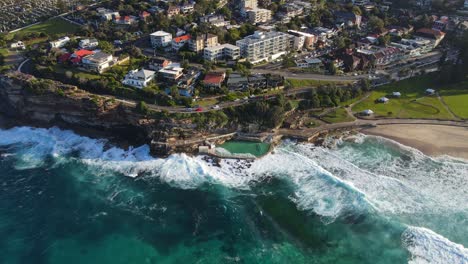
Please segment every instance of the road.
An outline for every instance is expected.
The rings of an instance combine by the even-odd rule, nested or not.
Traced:
[[[326,75],[310,73],[293,73],[286,70],[279,70],[259,69],[255,69],[255,68],[251,70],[251,73],[264,74],[275,74],[280,75],[288,79],[310,80],[329,81],[356,81],[368,77],[368,74],[355,76],[348,76],[330,75]]]

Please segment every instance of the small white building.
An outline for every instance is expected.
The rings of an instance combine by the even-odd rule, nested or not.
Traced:
[[[129,71],[122,82],[122,84],[130,86],[137,88],[143,88],[147,86],[150,82],[154,80],[155,74],[156,72],[148,70],[142,69],[140,70],[133,70]]]
[[[170,33],[163,31],[158,31],[153,33],[150,35],[151,45],[154,47],[152,48],[161,47],[166,47],[171,44],[172,39],[172,35]]]
[[[50,44],[51,48],[61,48],[65,46],[66,44],[70,42],[70,38],[66,36],[64,37],[63,37],[55,41],[51,41]]]
[[[427,90],[426,88],[426,92],[425,90],[426,94],[431,95],[433,95],[437,92],[433,89],[428,88]]]
[[[99,43],[97,39],[81,39],[79,43],[79,47],[82,49],[94,49],[98,47]]]
[[[386,97],[382,97],[377,100],[377,101],[381,103],[385,103],[384,104],[389,102],[389,99]]]
[[[365,110],[360,113],[362,116],[370,116],[374,114],[374,112],[372,110],[368,109]]]
[[[23,42],[21,41],[17,41],[19,42],[15,42],[10,45],[10,48],[13,49],[24,49],[22,50],[26,49],[26,48]]]

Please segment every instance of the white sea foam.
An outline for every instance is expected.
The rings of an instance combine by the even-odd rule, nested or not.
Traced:
[[[428,229],[420,227],[408,227],[402,235],[402,241],[410,253],[411,255],[410,264],[464,264],[468,263],[468,249],[464,248],[463,245],[457,244],[438,234]]]

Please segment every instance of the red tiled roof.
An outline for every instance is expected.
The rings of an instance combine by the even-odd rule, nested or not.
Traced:
[[[174,38],[174,40],[177,44],[178,43],[182,41],[186,41],[191,39],[191,36],[189,35],[185,35],[178,37]]]
[[[151,14],[146,11],[142,11],[144,12],[141,12],[140,16],[142,17],[146,17],[150,15]]]
[[[224,80],[225,76],[225,74],[223,73],[207,73],[203,81],[206,84],[219,84]]]
[[[84,49],[81,49],[83,50],[79,50],[75,51],[73,55],[75,56],[73,57],[83,57],[88,55],[95,54],[93,53],[95,52]]]

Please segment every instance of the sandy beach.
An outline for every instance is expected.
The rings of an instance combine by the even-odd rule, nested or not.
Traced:
[[[377,127],[361,130],[365,134],[381,136],[394,140],[403,144],[417,149],[428,155],[435,156],[447,155],[468,160],[468,128],[464,127],[459,127],[436,125],[419,125],[414,124],[408,125],[381,125]]]

